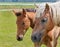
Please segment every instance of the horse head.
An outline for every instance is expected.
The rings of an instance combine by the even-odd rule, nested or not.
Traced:
[[[30,21],[27,14],[26,15],[26,10],[24,9],[20,10],[22,11],[17,10],[13,10],[13,11],[17,18],[16,25],[17,23],[17,40],[19,41],[23,40],[24,35],[29,27],[30,27]]]
[[[45,36],[46,36],[49,31],[53,29],[54,25],[53,18],[52,20],[53,13],[52,12],[52,8],[50,8],[50,7],[47,3],[43,8],[41,7],[36,10],[36,13],[35,24],[34,28],[32,32],[31,38],[33,42],[41,42]]]

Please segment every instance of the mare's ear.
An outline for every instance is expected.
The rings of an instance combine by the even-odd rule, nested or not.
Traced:
[[[33,5],[37,8],[38,8],[40,7],[36,4]]]
[[[49,5],[47,4],[46,3],[45,10],[49,11]]]
[[[23,9],[22,8],[23,16],[26,16],[26,11],[27,10]]]
[[[16,10],[13,10],[13,13],[17,16],[21,16],[21,15],[20,11]]]

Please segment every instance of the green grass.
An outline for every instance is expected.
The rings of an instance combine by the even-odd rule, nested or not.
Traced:
[[[24,4],[23,6],[21,5],[0,5],[0,9],[9,9],[20,8],[18,9],[25,8],[34,8],[34,6],[32,5],[27,6],[29,5],[26,6]]]
[[[5,11],[4,12],[0,12],[0,47],[32,47],[33,44],[32,43],[30,38],[31,34],[31,30],[33,29],[30,28],[24,37],[24,40],[20,42],[16,40],[16,29],[17,31],[16,24],[16,16],[11,13],[12,12]]]
[[[0,13],[0,47],[34,47],[33,42],[32,43],[30,36],[31,38],[31,33],[32,29],[30,27],[24,37],[23,41],[17,41],[16,38],[16,29],[17,31],[16,24],[16,16],[14,14],[13,15],[11,11],[3,11],[1,12]],[[60,47],[60,37],[58,41],[58,46],[56,47]],[[41,46],[44,47],[46,46]]]

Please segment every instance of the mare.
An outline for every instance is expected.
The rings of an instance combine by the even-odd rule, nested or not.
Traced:
[[[16,16],[17,18],[16,25],[17,23],[17,39],[18,41],[22,41],[25,34],[29,28],[29,27],[34,28],[34,23],[35,11],[37,10],[33,9],[14,9],[13,12]]]
[[[33,30],[32,33],[31,38],[34,43],[34,45],[35,47],[39,47],[39,44],[40,46],[43,42],[47,47],[56,47],[57,43],[57,40],[60,34],[60,12],[59,14],[60,10],[60,6],[59,5],[60,3],[55,3],[54,5],[50,5],[50,7],[47,3],[43,8],[38,7],[40,8],[37,8],[36,13],[35,21],[35,25]],[[52,41],[52,45],[51,43]]]

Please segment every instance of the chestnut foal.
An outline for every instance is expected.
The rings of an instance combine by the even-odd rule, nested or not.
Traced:
[[[34,28],[34,21],[35,13],[35,9],[14,9],[13,12],[16,16],[17,18],[16,25],[17,23],[17,39],[18,41],[22,41],[24,36],[27,31],[29,27]]]

